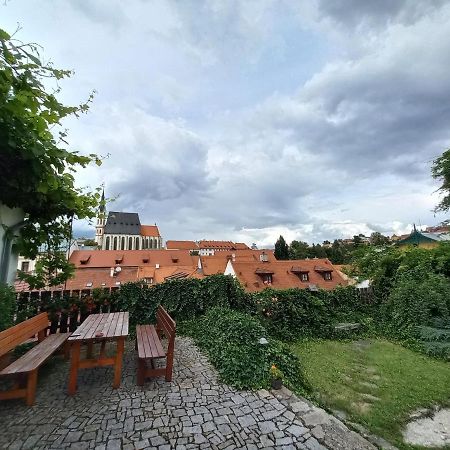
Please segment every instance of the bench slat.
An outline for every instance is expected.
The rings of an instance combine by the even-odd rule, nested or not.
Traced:
[[[137,336],[138,354],[139,358],[145,359],[158,358],[162,358],[166,356],[166,354],[162,346],[156,331],[155,327],[152,325],[142,325],[137,327]]]
[[[47,328],[49,323],[47,313],[42,313],[33,317],[10,328],[0,332],[0,356],[5,354],[17,346],[25,342],[29,339],[33,337],[39,332]]]
[[[71,333],[63,333],[59,334],[52,334],[34,347],[24,355],[0,372],[0,375],[3,375],[29,372],[37,368],[53,353],[67,340]]]

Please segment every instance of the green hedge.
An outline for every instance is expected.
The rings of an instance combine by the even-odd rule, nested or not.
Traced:
[[[201,317],[186,323],[182,326],[183,332],[191,336],[199,347],[207,353],[211,362],[216,368],[223,381],[239,389],[251,389],[268,388],[270,381],[269,368],[274,364],[283,372],[285,384],[289,386],[301,386],[306,387],[298,358],[289,350],[287,346],[269,337],[267,332],[257,319],[248,314],[235,311],[228,308],[217,307],[210,310]],[[259,342],[260,338],[268,338],[269,344],[263,344]]]
[[[175,320],[181,321],[198,317],[210,309],[219,306],[245,310],[248,306],[248,300],[247,295],[240,285],[230,276],[215,275],[202,279],[188,279],[168,281],[151,287],[143,286],[139,283],[128,283],[123,285],[120,290],[114,292],[111,301],[115,309],[129,311],[130,315],[130,323],[133,329],[136,324],[154,323],[156,310],[159,304],[163,305]]]
[[[13,325],[13,317],[15,309],[15,302],[16,302],[14,289],[12,287],[5,284],[0,284],[0,331],[1,331],[10,327]]]

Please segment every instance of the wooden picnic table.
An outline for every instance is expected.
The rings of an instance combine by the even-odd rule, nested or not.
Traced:
[[[120,385],[121,373],[125,339],[128,335],[129,312],[117,312],[113,313],[93,314],[87,317],[85,321],[78,327],[68,340],[71,344],[71,363],[68,390],[69,395],[75,394],[77,386],[78,369],[114,365],[114,373],[113,388],[118,388]],[[106,357],[105,352],[105,347],[108,340],[112,340],[117,342],[117,347],[116,354],[111,357]],[[100,342],[101,344],[100,354],[98,358],[92,358],[93,343]],[[87,358],[82,360],[80,358],[82,343],[87,343]]]

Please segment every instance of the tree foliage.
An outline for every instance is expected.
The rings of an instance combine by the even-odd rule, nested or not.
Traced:
[[[275,244],[275,248],[274,255],[277,260],[288,260],[289,258],[289,247],[286,242],[283,236],[280,235],[280,236],[276,243]]]
[[[432,174],[433,178],[437,179],[442,183],[438,190],[444,195],[444,196],[435,208],[435,212],[445,212],[449,211],[450,207],[450,149],[448,149],[439,157],[434,160],[432,167]]]
[[[45,63],[41,60],[38,46],[34,44],[22,44],[14,39],[6,32],[0,29],[0,171],[2,175],[2,187],[0,191],[0,202],[11,208],[20,208],[24,211],[26,219],[18,243],[20,253],[26,257],[35,258],[44,245],[48,248],[47,261],[70,235],[70,222],[73,218],[78,219],[94,217],[99,195],[86,192],[75,185],[74,174],[78,168],[85,168],[90,162],[101,163],[96,155],[82,155],[78,152],[67,149],[67,131],[61,127],[63,120],[71,115],[76,117],[86,112],[92,99],[92,94],[85,103],[75,106],[66,106],[56,98],[60,91],[57,81],[70,77],[72,72],[54,68],[51,63]],[[51,261],[53,265],[57,262],[57,258]],[[50,90],[51,83],[56,85]]]

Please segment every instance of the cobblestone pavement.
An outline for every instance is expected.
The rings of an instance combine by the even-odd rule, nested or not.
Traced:
[[[277,398],[267,391],[251,392],[240,392],[218,382],[216,373],[189,338],[177,338],[173,383],[166,383],[163,378],[147,382],[144,387],[136,387],[136,364],[133,343],[127,342],[121,388],[112,390],[112,368],[85,369],[80,372],[77,394],[73,397],[66,396],[69,363],[57,356],[41,370],[35,406],[27,408],[22,400],[0,401],[0,448],[17,449],[64,449],[140,449],[144,448],[171,449],[211,448],[216,449],[255,449],[262,448],[322,450],[375,449],[371,444],[324,411],[283,390]]]

